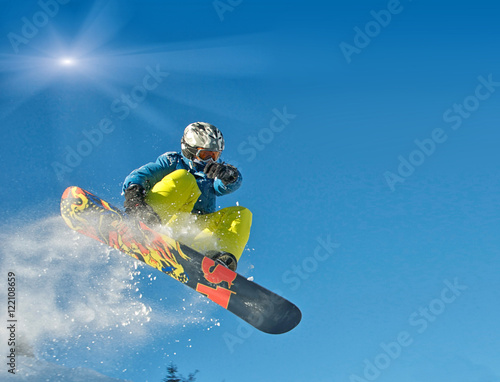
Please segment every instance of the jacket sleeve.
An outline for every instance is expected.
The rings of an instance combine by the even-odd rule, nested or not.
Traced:
[[[171,153],[166,153],[160,156],[155,162],[151,162],[133,171],[125,178],[123,186],[123,191],[133,184],[141,185],[147,192],[164,177],[176,169],[178,153],[173,152]]]
[[[239,170],[238,171],[238,177],[236,181],[227,185],[223,185],[225,184],[219,179],[214,180],[214,189],[217,196],[221,196],[229,194],[235,191],[240,188],[243,179],[241,174]]]

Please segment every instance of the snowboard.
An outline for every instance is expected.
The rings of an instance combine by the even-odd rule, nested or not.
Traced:
[[[71,229],[101,242],[151,266],[200,293],[245,321],[262,332],[273,334],[285,333],[297,326],[301,319],[301,312],[293,303],[253,282],[176,240],[147,226],[144,222],[134,219],[115,207],[91,193],[79,187],[71,186],[64,191],[61,201],[61,214],[65,222]]]

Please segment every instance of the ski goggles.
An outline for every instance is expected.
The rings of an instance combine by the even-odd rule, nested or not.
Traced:
[[[209,161],[211,158],[214,162],[218,160],[222,152],[218,151],[214,151],[201,148],[198,148],[198,150],[196,154],[196,157],[202,161]]]

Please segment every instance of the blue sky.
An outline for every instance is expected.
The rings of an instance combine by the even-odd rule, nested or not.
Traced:
[[[331,2],[249,1],[45,1],[2,2],[0,53],[2,157],[2,275],[13,269],[18,275],[20,329],[38,359],[69,368],[83,367],[119,380],[160,381],[172,360],[184,375],[199,368],[198,381],[406,381],[500,381],[498,282],[498,140],[500,90],[498,4],[492,1],[461,2],[424,0]],[[197,120],[211,122],[222,130],[227,141],[223,159],[241,168],[245,183],[235,194],[218,199],[221,207],[238,204],[251,208],[254,218],[251,237],[239,267],[240,272],[295,302],[303,311],[303,322],[290,333],[275,337],[258,332],[164,276],[85,239],[75,237],[58,218],[59,197],[68,185],[79,185],[121,206],[121,183],[128,173],[166,151],[179,150],[183,127]],[[2,357],[8,348],[0,346]]]

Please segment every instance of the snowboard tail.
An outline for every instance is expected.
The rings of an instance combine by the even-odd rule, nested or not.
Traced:
[[[263,332],[274,334],[285,333],[297,326],[301,319],[301,312],[295,305],[285,299],[221,265],[191,248],[164,234],[155,231],[142,222],[130,217],[117,208],[82,188],[72,186],[64,191],[61,201],[61,215],[70,228],[131,256],[164,273],[200,293]]]

